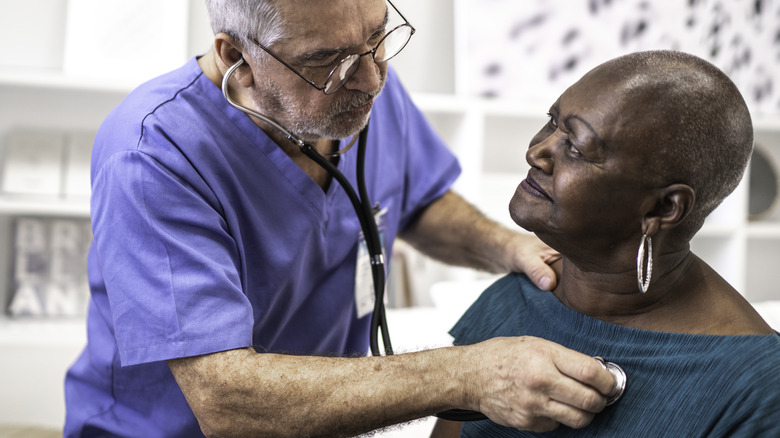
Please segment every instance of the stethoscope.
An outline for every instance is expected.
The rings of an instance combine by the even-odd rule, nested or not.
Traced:
[[[222,92],[228,103],[235,108],[264,122],[281,132],[306,155],[322,167],[340,184],[347,195],[354,209],[361,226],[369,255],[374,289],[375,300],[371,323],[370,344],[372,355],[381,355],[377,338],[381,330],[385,354],[392,355],[393,351],[389,335],[384,305],[385,271],[381,240],[368,195],[366,190],[364,165],[368,128],[368,124],[361,130],[358,141],[357,178],[359,196],[347,179],[334,164],[321,154],[310,144],[304,141],[272,119],[233,101],[229,95],[228,82],[230,76],[245,62],[242,58],[226,71],[222,81]]]
[[[279,131],[308,157],[327,171],[340,185],[348,196],[360,223],[370,260],[375,299],[370,326],[370,349],[373,356],[382,356],[377,336],[381,333],[385,355],[392,355],[393,351],[390,339],[384,304],[385,271],[381,240],[371,203],[366,189],[365,178],[365,156],[368,128],[368,122],[359,134],[357,154],[357,177],[358,193],[335,165],[308,143],[304,141],[272,119],[232,100],[229,94],[228,82],[233,73],[245,62],[242,57],[226,71],[222,81],[222,92],[227,102],[235,108],[266,123]],[[600,364],[616,378],[616,388],[610,396],[608,404],[614,403],[622,394],[625,388],[626,378],[625,372],[617,365],[596,357]],[[475,421],[487,419],[484,414],[474,411],[454,409],[435,414],[440,418],[452,421]],[[345,152],[348,146],[336,154]]]

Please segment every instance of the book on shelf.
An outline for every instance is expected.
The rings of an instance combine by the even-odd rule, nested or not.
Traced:
[[[16,219],[14,224],[13,273],[11,280],[11,296],[8,313],[13,316],[76,316],[85,314],[89,297],[89,290],[87,276],[87,254],[92,238],[89,219],[73,219],[25,217]]]
[[[2,158],[2,171],[1,190],[3,194],[17,196],[44,196],[62,198],[87,199],[91,193],[90,178],[90,155],[95,134],[91,132],[71,131],[38,130],[27,128],[16,128],[7,133],[4,139]]]
[[[62,172],[62,161],[64,149],[64,140],[62,132],[52,131],[14,130],[7,135],[6,139],[3,169],[2,188],[4,193],[13,194],[40,195],[59,195]]]

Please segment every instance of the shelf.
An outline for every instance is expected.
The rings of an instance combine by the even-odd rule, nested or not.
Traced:
[[[90,213],[89,198],[75,199],[67,199],[51,197],[16,197],[2,196],[0,199],[0,214],[7,215],[22,215],[84,217],[88,217]]]
[[[468,111],[472,107],[471,102],[476,99],[462,98],[449,94],[415,92],[411,92],[410,95],[415,104],[425,112],[452,114],[462,114]]]
[[[144,80],[129,81],[115,80],[103,78],[93,78],[68,75],[56,70],[32,69],[25,70],[23,74],[18,68],[0,67],[0,86],[19,88],[17,87],[64,90],[117,93],[126,94],[139,85]]]
[[[530,101],[519,102],[513,99],[498,99],[482,98],[483,110],[487,116],[511,117],[535,120],[548,120],[547,114],[550,107],[554,102]]]
[[[761,131],[770,131],[775,132],[780,131],[780,116],[775,116],[761,115],[753,118],[753,124],[754,130]]]
[[[452,94],[417,92],[411,92],[411,97],[416,104],[427,112],[454,113],[465,113],[470,111],[479,113],[489,118],[496,117],[501,117],[540,120],[547,120],[547,111],[552,102],[520,102],[510,99],[498,99],[473,96],[461,96]]]
[[[722,223],[706,222],[705,223],[700,230],[695,236],[695,238],[731,238],[740,227],[736,225]]]
[[[776,222],[753,222],[748,224],[747,229],[747,234],[750,239],[780,239],[780,223]],[[780,251],[778,251],[779,255]]]
[[[33,346],[62,346],[67,345],[77,347],[83,346],[86,341],[86,317],[57,318],[53,317],[32,317],[14,318],[4,316],[0,318],[0,344],[5,347],[16,346],[28,347]]]

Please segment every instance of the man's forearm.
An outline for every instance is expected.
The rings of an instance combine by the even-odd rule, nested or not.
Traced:
[[[259,354],[250,349],[229,351],[200,357],[180,359],[168,362],[202,428],[207,435],[222,436],[351,436],[385,426],[415,419],[458,406],[464,407],[463,386],[458,384],[457,369],[450,369],[447,364],[456,364],[456,352],[451,348],[388,357],[339,358]]]
[[[521,337],[517,338],[495,338],[470,346],[445,348],[393,356],[348,358],[293,356],[254,352],[248,348],[168,361],[169,365],[206,436],[284,437],[289,436],[350,436],[450,409],[479,410],[499,424],[535,431],[551,430],[561,423],[576,428],[585,426],[607,404],[604,395],[612,391],[615,379],[592,358],[538,338]]]

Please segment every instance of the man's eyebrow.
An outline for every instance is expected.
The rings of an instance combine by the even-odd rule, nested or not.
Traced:
[[[580,122],[588,128],[588,129],[599,142],[602,147],[606,146],[605,142],[588,122],[579,116],[575,114],[566,117],[564,121],[564,125],[571,131],[571,121],[576,120]]]
[[[373,34],[375,34],[384,30],[389,22],[389,8],[386,7],[385,15],[383,21],[375,30]]]
[[[295,61],[299,63],[305,63],[313,61],[318,61],[326,59],[344,52],[346,50],[341,48],[329,49],[321,48],[308,52],[296,57]]]
[[[345,47],[341,48],[319,48],[303,54],[295,58],[296,61],[302,63],[319,60],[326,59],[335,55],[338,55],[347,51],[349,47]],[[385,15],[383,21],[375,28],[371,34],[372,37],[382,33],[385,29],[389,21],[389,8],[386,8]]]

